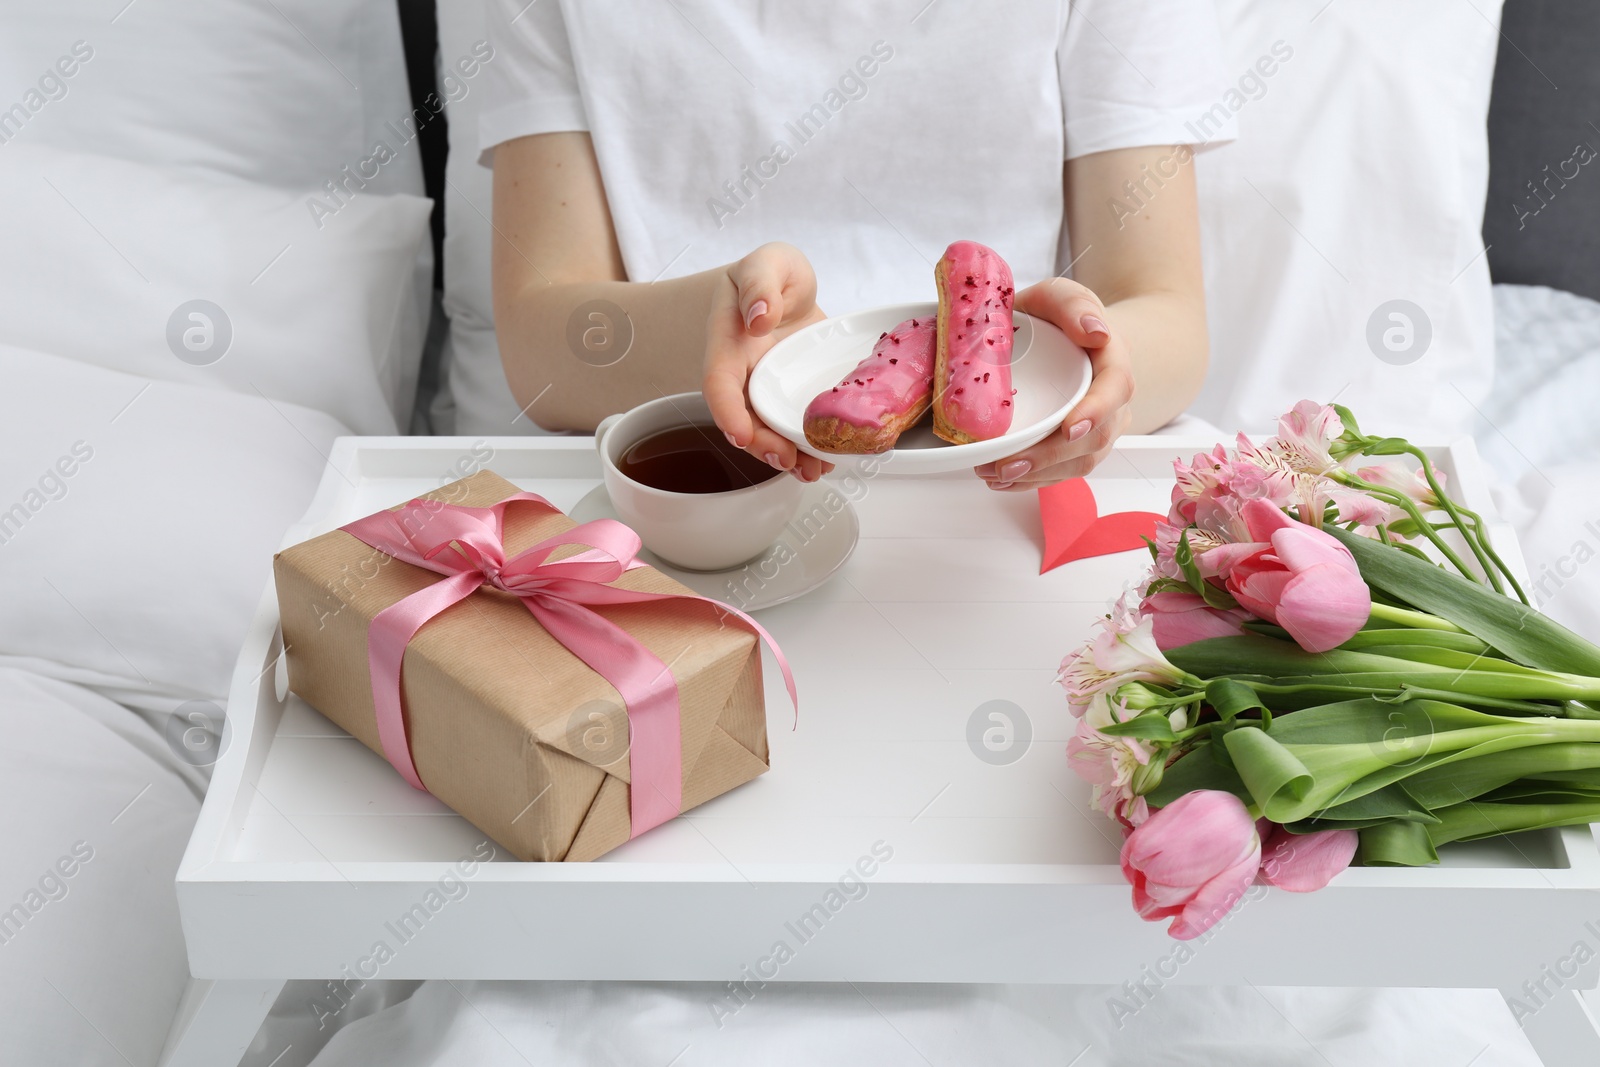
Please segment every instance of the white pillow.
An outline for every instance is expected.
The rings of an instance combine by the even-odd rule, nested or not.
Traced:
[[[1298,398],[1336,399],[1354,409],[1367,429],[1440,437],[1466,432],[1491,380],[1493,347],[1489,274],[1480,234],[1488,177],[1486,118],[1498,40],[1499,1],[1422,0],[1397,5],[1364,0],[1308,5],[1294,0],[1218,0],[1230,70],[1240,91],[1218,100],[1237,120],[1237,142],[1201,155],[1198,160],[1212,354],[1211,370],[1195,412],[1221,427],[1266,428]],[[1423,312],[1386,306],[1408,300]],[[1423,350],[1424,315],[1432,338]]]
[[[0,109],[20,102],[29,112],[24,122],[0,129],[18,144],[44,144],[274,184],[304,192],[319,188],[344,166],[360,163],[378,138],[399,147],[387,123],[402,124],[411,111],[396,5],[389,0],[129,0],[18,0],[6,3],[0,42]],[[381,168],[369,187],[372,192],[422,192],[418,153],[414,150]]]
[[[413,267],[428,236],[429,200],[407,195],[357,195],[333,213],[312,210],[305,195],[234,180],[202,180],[136,163],[12,142],[0,151],[0,245],[12,253],[0,258],[0,340],[151,378],[208,386],[323,410],[361,434],[392,434],[413,402],[414,377],[390,355],[393,337],[411,306]]]
[[[185,698],[224,698],[239,646],[270,575],[270,560],[286,528],[303,516],[334,438],[349,431],[327,414],[280,401],[134,376],[0,344],[0,532],[0,665],[26,665],[37,672],[90,683],[126,703],[149,707]]]
[[[476,435],[541,434],[546,432],[518,409],[505,376],[494,331],[490,277],[492,194],[492,171],[478,164],[478,114],[482,97],[481,68],[495,61],[484,0],[439,0],[437,7],[440,46],[438,75],[449,118],[449,149],[445,203],[446,234],[443,245],[445,290],[444,307],[451,323],[442,388],[432,414],[438,432]],[[489,59],[473,63],[487,52]],[[463,72],[475,68],[471,78]]]

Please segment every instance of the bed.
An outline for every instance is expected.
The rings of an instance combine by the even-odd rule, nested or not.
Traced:
[[[220,708],[234,656],[282,529],[304,510],[333,439],[347,433],[392,433],[409,424],[427,322],[433,258],[417,154],[400,143],[411,110],[394,5],[373,0],[184,3],[71,0],[47,5],[6,4],[0,46],[6,101],[0,108],[0,184],[7,202],[0,232],[0,600],[0,716],[6,721],[0,780],[9,816],[0,879],[1,1062],[33,1065],[156,1063],[189,975],[171,883],[217,751],[228,739]],[[384,162],[367,162],[384,138],[397,150]]]
[[[447,207],[441,245],[431,241],[421,158],[439,131],[425,71],[405,70],[400,18],[388,0],[232,0],[199,10],[174,0],[74,2],[7,10],[0,62],[24,114],[0,125],[0,185],[15,206],[0,223],[0,506],[0,708],[8,730],[0,781],[13,816],[0,869],[0,997],[8,1023],[3,1059],[26,1064],[156,1064],[188,977],[171,882],[216,753],[230,741],[220,706],[236,651],[282,533],[306,508],[336,436],[413,427],[419,379],[434,426],[462,432],[536,430],[507,409],[487,299],[487,175],[474,165],[474,92],[447,93],[453,152],[431,163]],[[1202,158],[1214,349],[1247,352],[1292,345],[1331,356],[1308,364],[1308,386],[1362,406],[1434,387],[1443,398],[1427,419],[1472,433],[1502,476],[1500,508],[1518,523],[1541,605],[1570,625],[1600,636],[1593,490],[1600,490],[1600,436],[1583,404],[1600,386],[1600,282],[1577,240],[1597,225],[1600,184],[1571,180],[1531,218],[1508,205],[1545,162],[1558,167],[1578,140],[1600,142],[1557,102],[1595,96],[1580,44],[1600,36],[1596,16],[1538,0],[1508,0],[1501,37],[1498,4],[1342,2],[1312,13],[1301,4],[1222,2],[1232,69],[1244,71],[1277,39],[1292,42],[1297,58],[1240,107],[1241,144]],[[698,991],[674,987],[372,982],[331,1020],[306,1010],[317,984],[290,983],[244,1061],[255,1067],[430,1062],[577,1062],[555,1035],[572,1025],[624,1034],[617,1058],[676,1054],[705,1014]],[[910,1048],[1004,1050],[1016,1059],[1072,1061],[1103,1014],[1103,993],[1074,999],[1034,987],[849,989],[795,986],[771,997],[728,1063],[792,1047],[795,1058],[923,1062]],[[1338,998],[1271,989],[1247,1003],[1227,991],[1195,990],[1169,999],[1171,1033],[1229,1013],[1234,1032],[1185,1059],[1146,1036],[1105,1062],[1285,1063],[1292,1030],[1351,1062],[1424,1062],[1430,1036],[1499,1048],[1477,1063],[1532,1063],[1498,997],[1358,990]],[[1443,382],[1428,358],[1391,364],[1366,347],[1368,313],[1403,298],[1429,314],[1435,355],[1455,351],[1471,373]],[[440,0],[436,58],[443,67],[492,34],[477,0]],[[1281,400],[1219,377],[1198,412],[1216,425],[1251,424]],[[1300,119],[1318,107],[1348,154],[1381,145],[1385,166],[1332,171],[1325,138],[1308,136]],[[423,357],[436,256],[442,261],[448,347],[438,369]],[[413,43],[431,27],[425,4],[403,3]],[[1336,224],[1366,209],[1385,211],[1365,229]],[[1352,351],[1366,360],[1353,375],[1330,365]],[[809,1045],[826,1015],[828,1043]]]

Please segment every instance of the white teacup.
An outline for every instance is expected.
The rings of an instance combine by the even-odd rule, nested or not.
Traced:
[[[805,487],[797,478],[783,473],[755,485],[718,493],[679,493],[648,486],[623,474],[617,463],[629,447],[653,433],[690,424],[714,425],[709,408],[701,393],[683,393],[648,402],[625,413],[609,416],[598,425],[595,436],[606,489],[619,518],[637,532],[646,548],[668,562],[684,569],[707,571],[727,569],[756,558],[771,546],[796,512]]]

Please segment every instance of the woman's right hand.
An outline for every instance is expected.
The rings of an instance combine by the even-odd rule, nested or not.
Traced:
[[[798,249],[785,243],[768,243],[727,268],[714,293],[708,323],[702,389],[716,423],[734,445],[807,482],[814,482],[834,466],[804,453],[760,420],[749,404],[746,385],[755,366],[776,343],[792,333],[825,317],[816,304],[816,278],[810,263]]]

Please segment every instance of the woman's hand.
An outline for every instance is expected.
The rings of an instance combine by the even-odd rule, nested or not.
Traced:
[[[747,382],[757,362],[782,338],[825,317],[816,304],[816,279],[810,263],[798,249],[782,242],[765,244],[729,267],[713,293],[709,317],[702,389],[717,425],[734,444],[780,470],[789,471],[802,480],[813,483],[834,466],[798,451],[792,443],[762,423],[748,403]]]
[[[1054,278],[1032,286],[1016,294],[1016,309],[1055,324],[1090,356],[1093,377],[1089,390],[1068,415],[1060,428],[1038,444],[997,462],[974,468],[992,489],[1016,491],[1031,490],[1088,473],[1104,459],[1131,419],[1130,403],[1134,385],[1128,341],[1110,327],[1104,305],[1089,288],[1068,279]]]

